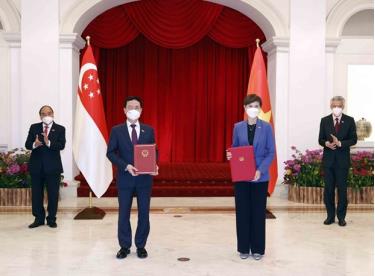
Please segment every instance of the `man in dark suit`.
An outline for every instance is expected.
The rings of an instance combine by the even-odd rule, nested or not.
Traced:
[[[319,144],[324,147],[323,156],[324,178],[325,187],[324,188],[324,200],[327,212],[327,218],[324,222],[325,225],[329,225],[335,222],[336,209],[335,206],[335,186],[337,186],[338,192],[337,217],[341,227],[346,225],[345,219],[347,207],[347,182],[350,163],[350,147],[357,143],[356,125],[353,118],[342,113],[345,103],[345,99],[340,96],[336,96],[331,99],[331,104],[332,114],[321,119],[319,137]]]
[[[138,121],[142,111],[142,101],[139,97],[131,96],[125,99],[124,109],[127,119],[125,123],[113,127],[111,131],[107,152],[107,156],[112,163],[117,167],[117,176],[116,180],[118,191],[119,208],[118,229],[118,238],[121,249],[117,253],[116,257],[120,259],[126,258],[129,253],[132,243],[132,232],[130,222],[130,214],[134,193],[137,197],[138,215],[138,223],[135,238],[135,244],[137,248],[137,256],[140,258],[146,258],[148,254],[145,248],[150,229],[149,214],[152,185],[152,175],[137,175],[137,169],[133,166],[134,162],[134,145],[139,144],[154,144],[155,140],[153,128]]]
[[[28,150],[32,150],[28,166],[31,177],[32,187],[32,213],[36,220],[28,228],[33,228],[44,225],[46,219],[48,225],[52,228],[57,228],[56,216],[58,205],[58,196],[60,183],[60,179],[63,169],[60,155],[60,151],[64,149],[66,140],[65,137],[65,128],[57,124],[53,121],[54,114],[53,109],[49,106],[44,106],[38,111],[42,122],[31,125],[25,145]],[[46,218],[43,203],[45,183],[47,188],[48,202],[48,216]]]

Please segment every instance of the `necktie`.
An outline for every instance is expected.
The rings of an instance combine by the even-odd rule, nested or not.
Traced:
[[[335,118],[336,123],[335,124],[335,129],[336,135],[339,131],[340,127],[340,123],[338,118]]]
[[[132,129],[131,136],[133,145],[136,145],[137,143],[137,137],[136,128],[135,130],[136,125],[135,124],[131,124]]]
[[[48,125],[45,125],[44,128],[44,132],[45,136],[48,136]]]

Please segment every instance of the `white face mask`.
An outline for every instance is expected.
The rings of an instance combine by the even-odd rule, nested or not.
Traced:
[[[342,114],[343,109],[340,107],[336,107],[332,108],[332,111],[335,116],[338,117]]]
[[[126,115],[128,119],[135,121],[135,120],[139,119],[141,113],[140,112],[140,111],[134,109],[132,110],[127,111]]]
[[[259,108],[253,107],[248,107],[250,108],[246,108],[246,113],[248,116],[249,117],[253,119],[257,117],[258,116],[260,111]]]
[[[46,116],[42,118],[43,123],[44,123],[48,125],[51,123],[52,123],[53,119],[54,118],[50,116]]]

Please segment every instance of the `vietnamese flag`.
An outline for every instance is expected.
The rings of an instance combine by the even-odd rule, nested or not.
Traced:
[[[78,167],[85,178],[91,189],[97,197],[101,197],[107,190],[113,178],[112,165],[106,156],[108,139],[108,134],[103,103],[98,76],[97,68],[92,49],[88,41],[88,45],[84,52],[81,64],[78,87],[73,144],[73,151],[75,160]]]
[[[261,97],[262,101],[262,107],[258,118],[270,123],[274,129],[272,114],[271,104],[267,79],[266,69],[261,49],[259,46],[259,41],[257,38],[257,49],[256,49],[251,69],[249,81],[247,94],[255,94]],[[268,193],[270,196],[273,192],[278,178],[277,157],[275,153],[275,157],[271,165],[269,171],[270,175],[270,179],[268,189]]]

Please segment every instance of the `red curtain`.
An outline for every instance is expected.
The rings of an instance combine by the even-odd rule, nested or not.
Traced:
[[[223,6],[199,0],[143,0],[116,7],[100,15],[90,23],[82,35],[91,35],[91,45],[97,48],[95,52],[106,112],[106,117],[109,127],[124,121],[123,106],[124,98],[129,95],[140,95],[144,100],[144,109],[142,121],[153,126],[156,131],[161,162],[223,162],[225,157],[225,148],[231,144],[233,124],[243,118],[242,100],[246,93],[250,66],[255,49],[255,38],[265,41],[264,34],[254,22],[238,12]]]

